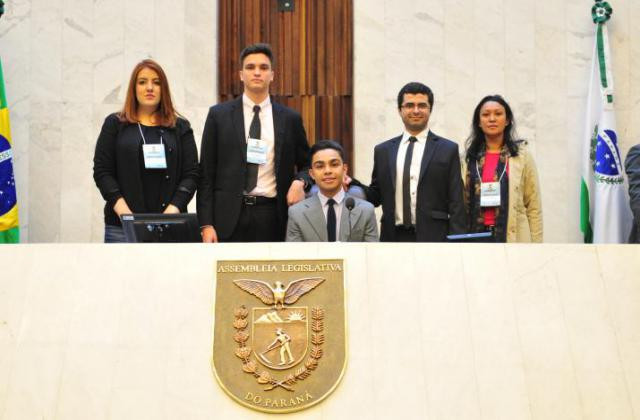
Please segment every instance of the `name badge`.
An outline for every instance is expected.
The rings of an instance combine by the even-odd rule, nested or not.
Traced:
[[[481,182],[481,186],[480,207],[496,207],[500,206],[501,199],[500,194],[500,182]]]
[[[267,162],[267,156],[268,146],[266,141],[258,139],[249,138],[247,142],[247,162],[255,164],[263,164]]]
[[[165,169],[167,168],[164,144],[143,144],[143,152],[145,167],[147,169]]]

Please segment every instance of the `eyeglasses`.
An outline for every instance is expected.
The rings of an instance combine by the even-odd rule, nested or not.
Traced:
[[[402,108],[407,111],[411,111],[417,107],[419,111],[426,111],[430,109],[430,105],[427,103],[413,103],[409,102],[401,105]]]

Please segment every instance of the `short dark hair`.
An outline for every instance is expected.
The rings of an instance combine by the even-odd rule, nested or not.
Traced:
[[[312,163],[314,155],[318,152],[322,150],[331,149],[336,150],[339,154],[343,162],[345,161],[344,150],[342,146],[336,141],[332,140],[320,140],[311,146],[309,155],[310,159],[310,163]]]
[[[240,67],[242,68],[244,60],[248,55],[255,54],[262,54],[266,55],[269,59],[271,63],[271,67],[274,68],[274,59],[272,50],[270,45],[266,43],[256,43],[248,46],[243,49],[240,55]]]
[[[432,90],[427,86],[419,82],[410,82],[403,86],[398,94],[397,101],[398,109],[401,109],[404,97],[404,94],[423,94],[427,95],[431,111],[433,108],[434,100],[434,96]]]

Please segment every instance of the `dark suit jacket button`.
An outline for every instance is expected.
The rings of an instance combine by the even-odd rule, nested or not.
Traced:
[[[171,152],[173,151],[173,148],[169,147],[171,148],[168,148],[168,151]]]
[[[167,174],[165,177],[166,180],[169,180],[170,178],[169,174],[168,176]]]

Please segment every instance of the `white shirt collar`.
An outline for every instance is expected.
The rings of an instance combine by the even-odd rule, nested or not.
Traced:
[[[256,105],[260,106],[261,110],[267,107],[271,104],[270,97],[270,95],[267,96],[266,99],[259,104],[255,104],[245,93],[243,93],[242,98],[243,105],[251,109]]]
[[[340,205],[345,197],[345,193],[343,189],[341,188],[339,192],[337,193],[332,197],[337,204]],[[330,197],[328,197],[323,194],[319,191],[318,191],[317,195],[320,200],[321,204],[323,207],[327,205],[327,201],[328,201]]]
[[[424,129],[422,132],[415,136],[409,133],[405,130],[403,133],[401,141],[402,144],[407,143],[409,138],[413,136],[417,138],[418,142],[422,144],[426,143],[427,138],[429,133],[429,128]]]

